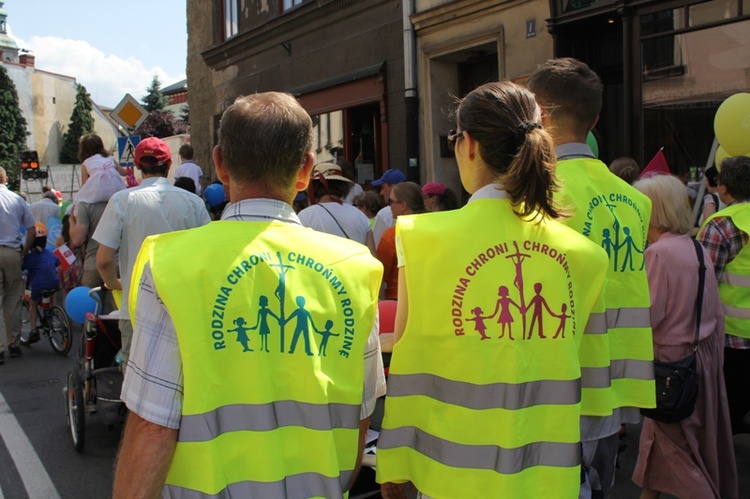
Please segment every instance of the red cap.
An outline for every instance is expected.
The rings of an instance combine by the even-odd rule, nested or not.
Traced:
[[[168,145],[162,140],[155,137],[149,137],[140,141],[135,150],[135,162],[140,165],[151,166],[161,166],[171,162],[171,153]]]
[[[430,182],[426,184],[422,187],[423,195],[444,195],[447,189],[446,186],[438,182]]]

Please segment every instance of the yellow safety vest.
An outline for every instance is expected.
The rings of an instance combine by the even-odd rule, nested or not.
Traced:
[[[578,348],[591,309],[603,283],[607,262],[605,252],[557,221],[521,222],[506,199],[478,199],[459,210],[399,218],[397,229],[404,252],[409,309],[405,333],[394,347],[389,376],[385,412],[377,453],[377,481],[413,482],[420,491],[432,497],[575,497],[580,486],[580,404],[581,392]]]
[[[749,245],[745,245],[738,253],[733,260],[726,265],[718,285],[720,298],[725,314],[725,333],[744,338],[750,338],[750,254]],[[728,206],[708,218],[704,224],[716,217],[728,217],[737,228],[750,235],[750,204],[742,203]]]
[[[650,300],[644,254],[652,204],[647,197],[611,173],[601,161],[589,157],[559,161],[556,172],[563,185],[557,201],[574,216],[562,221],[606,250],[609,257],[609,264],[604,291],[605,316],[593,316],[592,331],[601,331],[599,324],[605,324],[610,356],[608,368],[596,364],[601,352],[594,343],[602,341],[594,335],[586,335],[581,354],[588,362],[582,362],[582,379],[585,397],[593,396],[597,403],[610,399],[613,408],[627,407],[646,408],[655,407],[655,390],[653,368],[653,345],[650,318]],[[593,416],[606,415],[590,411],[583,414]],[[603,395],[596,392],[608,392]]]
[[[175,325],[184,372],[184,402],[177,446],[166,483],[166,492],[177,497],[342,497],[355,466],[363,386],[363,350],[375,319],[382,266],[362,245],[337,237],[281,222],[220,221],[196,229],[150,237],[144,242],[137,260],[134,278],[137,283],[145,265],[150,262],[155,286]]]

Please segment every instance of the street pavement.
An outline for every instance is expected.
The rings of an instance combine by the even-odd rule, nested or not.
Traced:
[[[86,443],[82,453],[74,451],[66,414],[66,404],[63,392],[68,372],[76,369],[76,353],[80,343],[80,326],[74,325],[75,337],[73,347],[67,358],[54,353],[46,337],[29,347],[21,347],[23,353],[20,358],[10,358],[6,352],[4,365],[0,366],[0,499],[53,499],[57,497],[76,499],[91,499],[111,497],[111,486],[113,478],[113,468],[121,431],[121,425],[110,428],[103,424],[95,414],[86,416]]]

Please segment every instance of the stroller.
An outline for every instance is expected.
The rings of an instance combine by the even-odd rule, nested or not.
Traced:
[[[67,419],[75,450],[79,452],[83,450],[85,438],[85,416],[97,414],[106,425],[111,427],[116,423],[123,422],[127,411],[125,405],[120,399],[123,375],[116,357],[121,348],[121,337],[118,325],[118,319],[100,316],[102,309],[101,287],[90,289],[89,294],[96,302],[95,313],[87,313],[83,328],[77,362],[77,370],[69,371],[67,385],[64,389],[67,408]]]

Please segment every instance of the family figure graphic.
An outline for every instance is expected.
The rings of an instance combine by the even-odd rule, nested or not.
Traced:
[[[486,321],[497,317],[496,323],[500,325],[500,333],[498,338],[504,338],[507,331],[508,340],[515,340],[513,333],[514,315],[511,311],[511,307],[515,307],[521,317],[522,339],[531,339],[535,333],[543,340],[549,337],[545,335],[543,326],[545,313],[551,317],[559,319],[559,325],[552,338],[565,337],[565,328],[567,320],[572,317],[566,313],[567,307],[566,303],[561,304],[559,313],[555,313],[550,307],[548,302],[542,294],[543,286],[538,282],[534,284],[534,295],[527,304],[525,297],[522,264],[528,258],[532,256],[519,251],[518,243],[514,241],[516,253],[504,257],[514,262],[516,275],[514,285],[519,294],[518,302],[509,297],[509,288],[501,285],[498,289],[498,295],[493,312],[487,316],[481,307],[474,307],[470,312],[474,315],[465,320],[474,322],[474,328],[480,335],[482,340],[492,339],[486,333],[488,328]]]
[[[633,251],[641,255],[641,264],[638,270],[643,270],[645,264],[644,249],[638,247],[631,234],[631,230],[629,226],[622,227],[623,238],[620,242],[620,223],[614,212],[615,205],[608,203],[605,206],[610,209],[614,220],[611,233],[610,228],[604,228],[602,232],[602,241],[601,245],[607,253],[614,266],[613,270],[617,272],[625,272],[627,267],[631,272],[635,271],[633,264]],[[624,258],[620,266],[618,259],[623,247],[625,251]],[[612,239],[612,231],[614,234],[614,239]]]
[[[238,335],[236,341],[242,345],[244,352],[254,352],[250,345],[249,331],[257,331],[260,339],[259,351],[269,352],[268,339],[271,334],[271,324],[278,326],[280,342],[280,352],[285,353],[285,326],[290,322],[295,321],[293,334],[288,353],[293,355],[301,338],[303,342],[306,355],[313,356],[310,338],[311,330],[323,337],[318,346],[318,356],[326,356],[327,343],[331,336],[340,336],[340,333],[331,332],[334,325],[333,320],[327,320],[323,329],[319,329],[315,326],[311,313],[305,308],[306,302],[304,296],[297,296],[295,300],[297,307],[291,314],[285,316],[284,307],[286,288],[286,273],[295,266],[283,264],[281,254],[277,252],[278,264],[268,264],[279,270],[279,283],[273,295],[279,300],[279,315],[269,308],[269,298],[263,294],[259,298],[259,306],[254,326],[248,327],[248,321],[243,317],[239,317],[233,320],[233,324],[237,327],[226,331]]]

